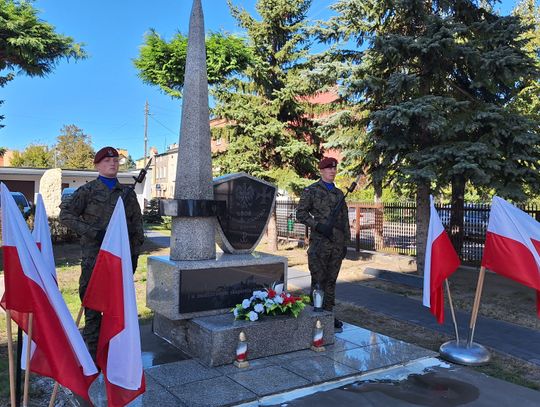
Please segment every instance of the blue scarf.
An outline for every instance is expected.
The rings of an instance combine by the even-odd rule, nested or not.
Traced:
[[[335,186],[334,183],[328,183],[324,181],[322,181],[323,183],[329,191],[333,190]]]
[[[118,181],[117,178],[110,178],[99,175],[98,178],[100,180],[107,186],[109,190],[112,190],[116,185]]]

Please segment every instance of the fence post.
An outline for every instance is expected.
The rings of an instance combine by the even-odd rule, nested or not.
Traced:
[[[361,213],[359,205],[355,205],[355,240],[356,252],[360,252],[360,221]]]
[[[374,238],[375,250],[379,250],[384,248],[384,240],[383,236],[384,224],[383,208],[384,208],[383,204],[377,201],[374,206],[374,220],[375,224],[374,233]]]

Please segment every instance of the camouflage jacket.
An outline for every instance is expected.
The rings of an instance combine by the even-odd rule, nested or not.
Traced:
[[[60,206],[60,221],[80,236],[83,256],[97,254],[101,243],[95,238],[99,232],[106,229],[118,199],[124,192],[128,195],[124,198],[124,203],[132,256],[137,256],[144,239],[142,216],[135,192],[126,186],[118,183],[111,191],[101,180],[97,179],[78,188],[69,201],[63,202]]]
[[[305,188],[301,196],[299,204],[296,211],[296,218],[298,222],[302,223],[311,228],[311,240],[319,240],[324,237],[314,229],[317,223],[327,223],[333,210],[336,206],[343,196],[343,192],[336,187],[329,191],[324,184],[322,180],[319,181]],[[333,236],[332,241],[337,245],[345,245],[350,242],[350,230],[347,205],[344,203],[334,222]]]

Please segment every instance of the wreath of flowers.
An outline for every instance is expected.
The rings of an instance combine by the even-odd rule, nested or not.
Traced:
[[[309,295],[294,296],[283,290],[283,284],[278,284],[274,283],[271,287],[263,290],[254,291],[251,297],[243,300],[242,303],[238,304],[231,310],[237,320],[244,320],[255,321],[264,315],[291,315],[296,318],[304,308],[310,301]]]

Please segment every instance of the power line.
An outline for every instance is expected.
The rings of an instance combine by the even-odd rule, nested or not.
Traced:
[[[160,125],[167,130],[172,134],[176,136],[178,135],[178,132],[176,132],[172,130],[162,123],[152,115],[149,115],[149,117]]]

